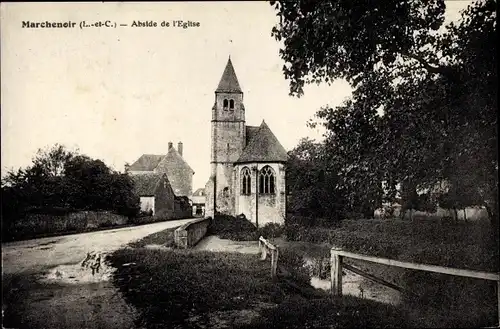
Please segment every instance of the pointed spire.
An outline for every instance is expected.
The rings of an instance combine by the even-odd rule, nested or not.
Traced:
[[[216,88],[216,92],[242,93],[241,89],[232,64],[230,55],[226,66],[220,81],[217,90]]]

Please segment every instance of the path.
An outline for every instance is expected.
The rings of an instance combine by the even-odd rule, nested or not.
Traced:
[[[153,233],[181,225],[193,219],[185,219],[117,229],[64,236],[38,239],[2,244],[2,275],[3,297],[2,310],[5,310],[5,327],[14,328],[117,328],[134,328],[135,310],[129,307],[119,292],[109,280],[113,269],[104,265],[96,275],[92,275],[89,269],[82,268],[80,264],[85,258],[88,252],[98,252],[104,255]]]
[[[196,250],[201,250],[217,252],[235,252],[255,254],[259,254],[259,246],[258,241],[234,241],[227,239],[222,239],[216,236],[207,236],[198,243],[193,249]]]

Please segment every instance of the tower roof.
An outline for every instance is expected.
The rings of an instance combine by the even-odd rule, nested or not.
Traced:
[[[286,151],[273,133],[263,120],[262,123],[258,129],[258,131],[252,131],[253,136],[243,151],[236,163],[261,162],[285,162],[289,159]]]
[[[242,92],[238,80],[236,76],[235,71],[230,58],[229,58],[226,66],[218,86],[215,92],[243,93]]]

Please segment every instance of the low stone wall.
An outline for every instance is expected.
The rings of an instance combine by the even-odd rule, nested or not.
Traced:
[[[198,243],[206,234],[211,220],[210,218],[201,218],[192,221],[183,225],[174,231],[174,240],[176,247],[185,249],[192,247]]]
[[[18,220],[5,228],[8,232],[2,236],[8,240],[13,240],[38,237],[49,234],[73,232],[85,232],[100,228],[104,228],[124,225],[128,223],[127,217],[104,211],[81,211],[62,215],[40,214],[29,214],[24,218]]]
[[[464,214],[464,209],[457,209],[458,220],[469,220],[474,221],[487,220],[489,219],[487,211],[485,207],[477,206],[475,207],[467,207],[465,210],[465,217]],[[410,209],[405,214],[405,219],[409,219],[411,214],[413,218],[417,217],[426,218],[440,218],[449,217],[454,218],[455,216],[453,209],[445,209],[438,206],[436,212],[430,212],[418,211],[412,210],[410,215]],[[400,216],[400,212],[401,206],[397,205],[392,206],[392,213],[390,213],[391,209],[390,205],[383,208],[376,209],[374,215],[375,218],[396,218]]]

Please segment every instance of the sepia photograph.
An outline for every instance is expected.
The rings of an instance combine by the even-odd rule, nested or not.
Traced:
[[[269,1],[57,2],[4,2],[0,3],[2,329],[87,329],[230,328],[241,329],[412,328],[500,328],[500,272],[498,159],[497,0],[315,0]]]

